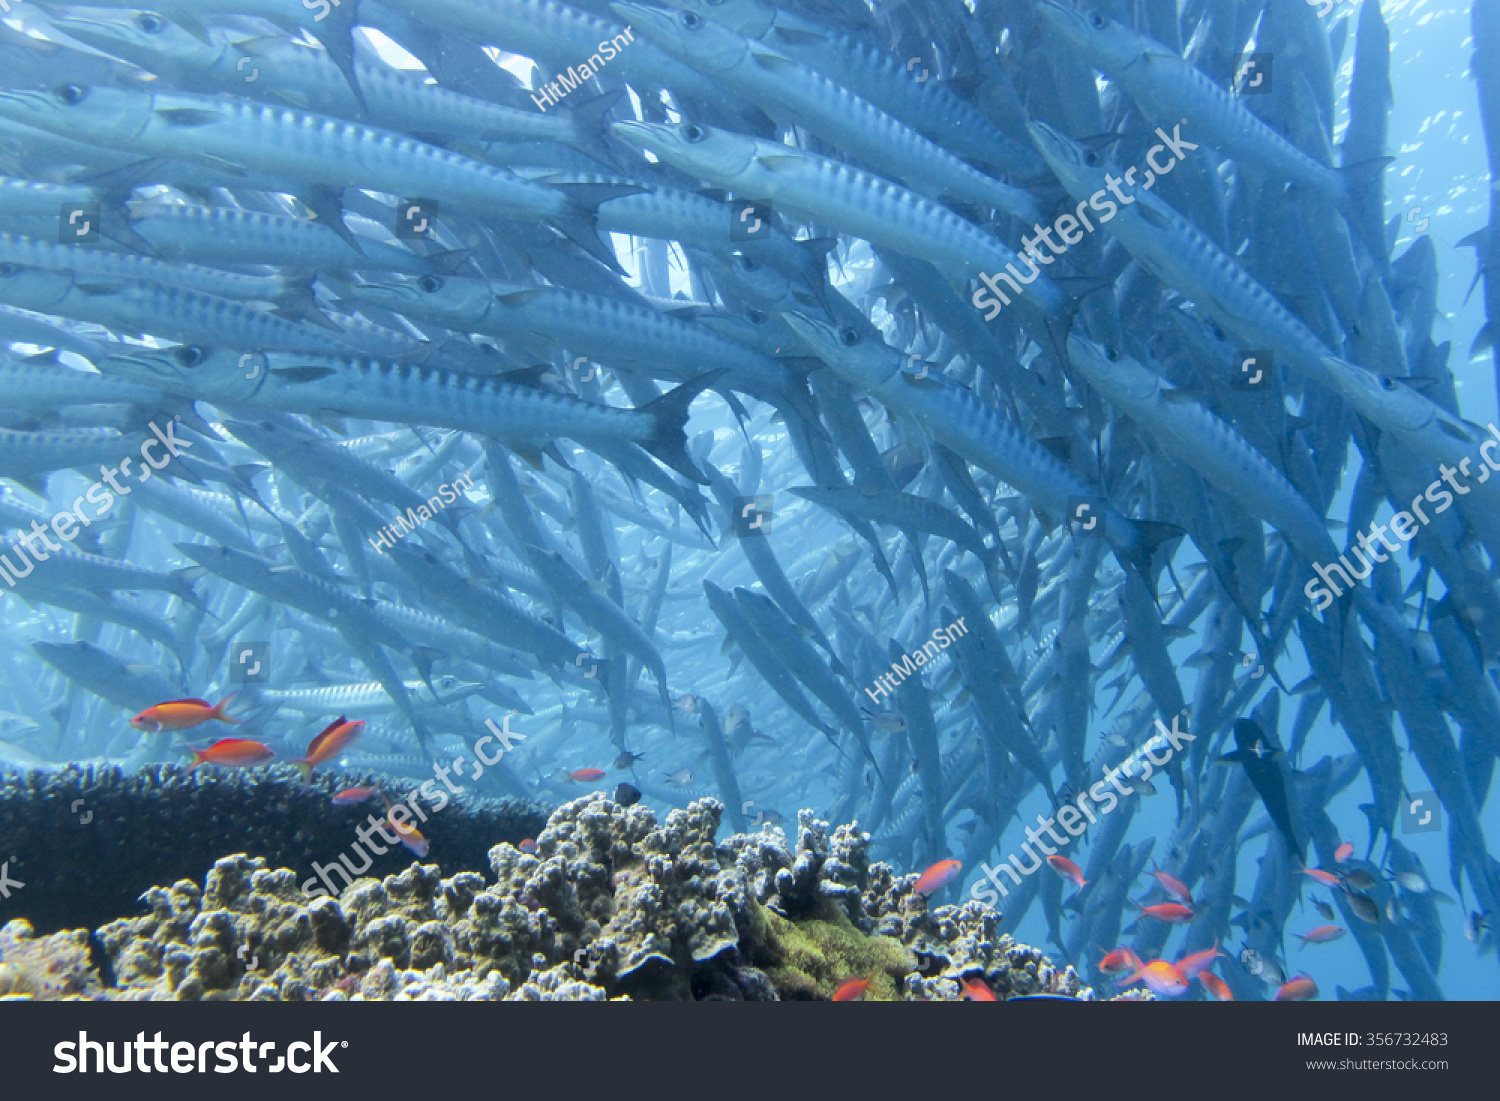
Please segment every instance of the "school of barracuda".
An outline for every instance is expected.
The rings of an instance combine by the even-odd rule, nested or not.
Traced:
[[[739,831],[809,808],[872,833],[875,853],[904,872],[959,859],[963,871],[931,901],[986,901],[1108,987],[1128,920],[1135,963],[1172,953],[1180,967],[1151,988],[1173,996],[1222,948],[1213,995],[1259,998],[1332,996],[1443,998],[1438,971],[1487,957],[1500,880],[1482,820],[1500,739],[1500,516],[1489,429],[1463,418],[1437,306],[1437,252],[1388,202],[1391,36],[1377,0],[1337,7],[1298,0],[1148,0],[1075,9],[1064,0],[677,0],[163,0],[153,9],[11,1],[0,29],[0,475],[5,476],[4,769],[176,761],[231,733],[292,760],[331,721],[366,721],[339,760],[410,787],[504,722],[515,732],[480,788],[558,802],[595,787],[666,808],[712,794]],[[1500,2],[1473,2],[1473,69],[1492,174],[1500,151]],[[1500,323],[1500,219],[1473,237],[1487,327]],[[129,717],[172,700],[230,696],[194,725]],[[1418,791],[1441,802],[1437,841],[1403,835]],[[258,764],[261,757],[211,746],[207,764]],[[1065,837],[1029,825],[1070,806]],[[1383,515],[1401,543],[1359,537]]]

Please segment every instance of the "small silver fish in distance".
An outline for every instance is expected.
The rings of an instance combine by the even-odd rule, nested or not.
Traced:
[[[687,768],[683,768],[671,773],[664,773],[670,783],[682,787],[687,787],[694,783],[696,778],[694,772]]]

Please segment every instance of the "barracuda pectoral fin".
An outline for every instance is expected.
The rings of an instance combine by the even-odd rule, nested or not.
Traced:
[[[830,37],[824,33],[799,28],[776,26],[772,31],[772,37],[789,45],[809,47],[831,45]]]

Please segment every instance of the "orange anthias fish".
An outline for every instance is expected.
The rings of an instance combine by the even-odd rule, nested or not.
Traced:
[[[1187,886],[1179,880],[1171,875],[1156,868],[1150,874],[1155,878],[1170,897],[1190,907],[1195,904]]]
[[[1128,947],[1118,947],[1103,957],[1098,965],[1101,972],[1108,975],[1117,975],[1140,970],[1141,963],[1137,955]]]
[[[1157,959],[1138,967],[1130,977],[1129,982],[1142,981],[1150,989],[1159,995],[1170,997],[1179,996],[1188,989],[1189,981],[1175,965],[1165,960]]]
[[[1205,971],[1199,973],[1197,977],[1211,995],[1217,1000],[1226,1002],[1234,1000],[1233,994],[1225,981],[1210,972]]]
[[[1144,906],[1132,900],[1132,904],[1136,906],[1143,916],[1151,917],[1168,923],[1177,924],[1192,922],[1196,916],[1193,910],[1187,906],[1176,903],[1162,903],[1149,906]]]
[[[397,835],[401,843],[419,857],[425,857],[430,849],[430,843],[414,826],[397,821],[394,815],[394,808],[386,798],[386,820],[390,827]]]
[[[1336,925],[1324,925],[1311,930],[1307,935],[1293,934],[1301,939],[1304,947],[1308,944],[1327,943],[1341,938],[1346,934],[1346,930]]]
[[[1077,864],[1065,857],[1055,855],[1047,857],[1047,863],[1062,876],[1071,881],[1081,889],[1087,885],[1081,870]]]
[[[348,721],[341,715],[310,741],[305,757],[291,762],[304,774],[304,782],[309,781],[313,770],[318,766],[324,764],[340,755],[360,736],[366,724],[362,720]]]
[[[964,1000],[995,1002],[999,1000],[991,989],[981,978],[976,977],[963,982]]]
[[[203,750],[189,748],[195,759],[188,771],[192,771],[204,763],[224,767],[252,767],[267,762],[275,757],[274,752],[261,742],[250,739],[229,738],[220,740]]]
[[[538,850],[537,842],[533,839],[523,839],[517,847],[521,852],[534,855]]]
[[[1217,938],[1213,948],[1181,957],[1175,965],[1189,981],[1199,975],[1212,965],[1213,961],[1223,954],[1219,951]]]
[[[962,869],[962,862],[956,859],[946,859],[936,863],[923,872],[913,888],[916,893],[925,897],[935,893],[954,879]]]
[[[1337,847],[1335,854],[1335,860],[1340,863],[1347,861],[1353,853],[1354,849],[1353,843],[1346,842]]]
[[[1318,882],[1329,887],[1336,887],[1340,886],[1340,881],[1337,875],[1320,869],[1314,869],[1302,868],[1300,872],[1313,878]]]
[[[606,775],[605,771],[597,768],[584,768],[568,774],[569,778],[578,782],[592,782],[602,778]]]
[[[868,979],[853,979],[842,984],[834,994],[832,1000],[836,1002],[847,1001],[861,1001],[872,980]]]
[[[191,728],[210,720],[216,720],[237,725],[241,720],[229,716],[225,709],[236,693],[232,693],[215,705],[210,705],[206,700],[191,698],[164,702],[147,709],[130,720],[131,725],[140,730],[150,732],[174,731]]]
[[[1274,1001],[1299,1001],[1317,999],[1319,992],[1314,981],[1304,973],[1280,987],[1274,997]]]
[[[336,805],[350,805],[369,801],[379,796],[378,790],[370,787],[354,787],[337,792],[332,798],[332,802]]]

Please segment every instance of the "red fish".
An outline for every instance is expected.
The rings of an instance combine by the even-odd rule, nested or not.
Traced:
[[[518,846],[519,851],[529,854],[535,854],[538,850],[537,842],[533,839],[528,838],[522,840]]]
[[[1335,925],[1325,925],[1315,928],[1305,935],[1293,934],[1301,939],[1304,947],[1308,944],[1326,943],[1342,938],[1346,933],[1345,929]]]
[[[1081,889],[1087,885],[1081,870],[1077,864],[1065,857],[1055,855],[1047,857],[1047,863],[1062,876],[1071,881]]]
[[[956,859],[945,859],[934,864],[922,873],[913,888],[916,893],[925,897],[933,894],[957,877],[962,867],[962,862]]]
[[[1132,900],[1132,904],[1136,906],[1143,916],[1151,917],[1172,924],[1181,924],[1193,921],[1196,916],[1193,910],[1187,906],[1176,903],[1161,903],[1150,906],[1144,906]]]
[[[353,787],[336,793],[332,798],[332,802],[337,805],[350,805],[369,801],[379,796],[378,790],[370,787]]]
[[[310,741],[305,757],[291,762],[304,773],[304,783],[309,780],[314,769],[338,756],[356,741],[366,725],[364,721],[348,721],[341,715]]]
[[[1225,981],[1210,972],[1205,971],[1198,974],[1198,979],[1215,999],[1226,1002],[1234,1000],[1232,992]]]
[[[1101,972],[1108,975],[1116,975],[1139,970],[1142,964],[1137,956],[1130,947],[1120,947],[1115,949],[1102,958],[1098,966]]]
[[[230,717],[224,709],[236,693],[232,693],[215,705],[210,705],[206,700],[191,698],[164,702],[147,709],[130,720],[131,725],[140,730],[151,732],[173,731],[191,728],[210,720],[216,720],[237,725],[241,720]]]
[[[1337,862],[1342,863],[1348,860],[1354,851],[1353,843],[1345,842],[1338,847],[1335,853],[1335,858]]]
[[[274,752],[261,742],[250,739],[229,738],[220,740],[203,750],[189,748],[195,759],[188,771],[191,772],[204,763],[225,767],[252,767],[267,762],[275,757]]]
[[[578,782],[592,782],[601,779],[606,775],[605,771],[597,768],[585,768],[574,772],[568,773],[569,778]]]
[[[1300,1001],[1316,999],[1319,993],[1318,989],[1314,981],[1304,973],[1281,986],[1273,998],[1277,1001]]]
[[[1340,881],[1337,875],[1320,869],[1314,869],[1302,868],[1300,872],[1313,878],[1318,882],[1329,887],[1336,887],[1340,886]]]
[[[1161,871],[1153,865],[1155,869],[1151,874],[1171,898],[1190,907],[1195,904],[1187,886],[1179,880],[1167,873]]]
[[[993,1002],[998,1000],[992,990],[982,979],[977,977],[963,982],[964,1000]]]
[[[836,1002],[847,1001],[862,1001],[865,993],[871,983],[872,979],[853,979],[842,984],[834,994],[832,1000]]]
[[[1218,950],[1218,942],[1216,938],[1213,948],[1184,956],[1177,961],[1176,966],[1189,981],[1211,966],[1214,960],[1223,954]]]

